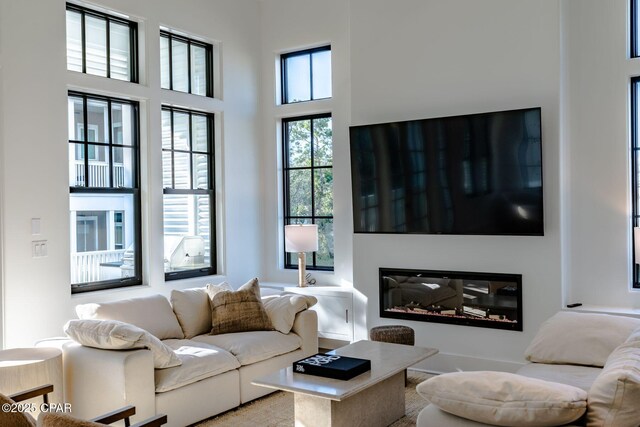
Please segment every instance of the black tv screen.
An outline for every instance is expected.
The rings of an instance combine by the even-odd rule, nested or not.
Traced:
[[[354,233],[400,233],[498,235],[544,235],[541,130],[541,108],[516,110],[357,126],[350,127],[350,143]]]

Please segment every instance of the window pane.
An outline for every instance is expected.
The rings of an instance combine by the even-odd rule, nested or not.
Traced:
[[[287,123],[288,137],[288,167],[306,167],[311,166],[311,141],[310,120],[300,120]]]
[[[180,271],[210,267],[211,261],[210,245],[211,240],[210,219],[210,199],[208,195],[164,195],[164,246],[165,272]]]
[[[113,144],[132,146],[135,138],[135,129],[133,125],[135,119],[134,110],[130,104],[121,104],[113,102],[112,105],[112,114],[111,118],[112,122],[112,130]]]
[[[129,81],[131,76],[130,67],[131,63],[130,46],[130,31],[129,26],[113,22],[110,22],[110,77],[116,79]]]
[[[161,87],[165,89],[170,89],[170,68],[169,45],[169,38],[161,35],[160,40],[160,51],[161,73]]]
[[[286,174],[288,175],[289,195],[289,216],[311,216],[311,170],[291,170]]]
[[[171,142],[171,112],[163,109],[162,114],[162,149],[172,149]]]
[[[193,148],[194,151],[205,152],[209,152],[208,145],[208,131],[207,127],[208,121],[206,117],[201,115],[193,114],[192,117],[192,126]]]
[[[187,153],[178,152],[174,152],[174,171],[175,187],[173,188],[180,189],[191,189],[191,182],[190,155]]]
[[[331,98],[331,82],[331,51],[329,50],[313,53],[312,58],[312,72],[313,78],[312,83],[313,99]]]
[[[110,187],[109,156],[108,147],[89,144],[88,147],[87,158],[89,166],[89,178],[88,182],[90,187]]]
[[[174,39],[172,42],[172,74],[173,90],[185,92],[189,92],[188,80],[189,76],[188,71],[188,44]]]
[[[332,164],[332,120],[330,116],[325,118],[314,119],[314,166],[328,166]]]
[[[209,189],[209,178],[208,159],[208,155],[198,154],[193,154],[193,189]]]
[[[106,42],[106,20],[86,15],[85,20],[86,48],[86,73],[107,77],[106,60],[107,55]]]
[[[206,49],[203,47],[195,45],[191,45],[191,93],[199,95],[206,95],[207,74],[206,71]]]
[[[66,11],[66,33],[67,55],[67,70],[82,72],[82,46],[81,23],[81,14],[74,11]]]
[[[333,219],[321,219],[316,221],[318,228],[318,250],[316,253],[316,266],[333,267],[334,263],[334,249],[333,226]]]
[[[107,102],[89,99],[87,102],[88,136],[88,142],[108,142],[108,106]]]
[[[71,256],[71,284],[104,281],[134,276],[135,248],[135,219],[133,201],[133,194],[71,194],[70,198]],[[114,212],[121,212],[122,221],[116,222]]]
[[[289,57],[285,60],[286,74],[286,103],[311,100],[310,83],[310,55],[302,55]]]
[[[333,216],[333,172],[331,168],[324,168],[322,169],[318,169],[314,171],[314,189],[315,215],[322,216]]]
[[[70,97],[68,99],[68,126],[69,140],[84,141],[84,110],[82,98]]]
[[[175,112],[173,114],[173,133],[174,141],[173,139],[174,146],[173,148],[177,150],[189,150],[190,145],[189,140],[189,115],[185,113]]]
[[[69,143],[69,186],[85,186],[85,173],[84,160],[85,156],[84,151],[84,145],[76,143]]]
[[[172,153],[169,151],[163,151],[162,155],[163,175],[163,188],[173,188],[172,179]]]
[[[116,188],[126,187],[127,188],[133,188],[134,179],[133,158],[133,152],[131,148],[125,147],[113,147],[113,173],[114,179],[113,186]]]

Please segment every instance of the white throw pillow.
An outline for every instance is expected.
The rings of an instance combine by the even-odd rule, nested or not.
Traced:
[[[171,290],[171,304],[174,312],[180,324],[186,339],[202,334],[207,334],[211,329],[211,311],[209,298],[205,287],[180,290]]]
[[[76,319],[68,321],[64,328],[65,333],[73,340],[84,346],[112,350],[117,350],[141,348],[148,348],[152,353],[154,361],[154,367],[158,369],[178,366],[182,363],[172,349],[164,344],[157,338],[146,331],[130,324],[114,320]]]
[[[80,319],[90,319],[113,320],[129,323],[145,330],[160,339],[169,339],[173,338],[180,339],[184,338],[184,334],[167,298],[161,295],[151,295],[151,296],[127,299],[104,303],[93,303],[76,306],[76,313]]]
[[[530,378],[511,373],[487,371],[448,373],[431,378],[418,385],[416,389],[420,395],[444,411],[464,418],[483,423],[501,426],[518,426],[522,427],[533,426],[556,426],[572,422],[580,418],[586,410],[587,393],[577,387]]]
[[[207,294],[209,299],[209,303],[211,302],[216,294],[222,291],[232,291],[234,290],[226,281],[224,282],[220,282],[222,283],[216,285],[214,284],[207,284],[205,288],[205,290]]]
[[[640,319],[602,314],[569,312],[559,312],[542,324],[539,331],[525,351],[525,358],[532,362],[558,364],[572,364],[603,367],[612,351],[624,342],[636,328],[640,327]]]
[[[634,332],[625,343],[621,345],[612,352],[604,367],[590,388],[588,398],[587,427],[637,427],[640,423],[640,329]]]
[[[295,319],[297,313],[306,309],[317,303],[317,299],[312,296],[292,294],[277,296],[271,296],[262,298],[263,305],[269,317],[274,328],[278,331],[284,334],[288,334],[292,329]]]

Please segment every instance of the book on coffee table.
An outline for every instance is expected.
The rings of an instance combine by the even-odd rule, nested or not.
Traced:
[[[293,372],[342,380],[348,380],[367,371],[371,370],[371,360],[328,354],[319,353],[315,355],[298,361],[293,363]]]

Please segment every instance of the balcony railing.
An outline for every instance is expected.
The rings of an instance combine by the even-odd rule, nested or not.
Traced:
[[[96,161],[89,160],[89,182],[91,187],[110,187],[111,185],[109,181],[109,166],[108,162]],[[75,161],[75,186],[86,186],[85,175],[85,166],[84,161]],[[114,163],[114,187],[125,187],[125,170],[123,164]]]
[[[95,251],[71,253],[71,276],[72,283],[85,283],[111,279],[119,276],[120,271],[114,272],[114,266],[105,266],[106,263],[118,263],[122,262],[123,256],[125,249],[117,250]]]

